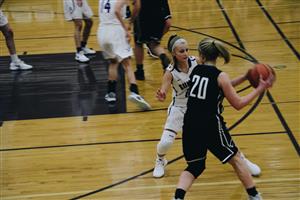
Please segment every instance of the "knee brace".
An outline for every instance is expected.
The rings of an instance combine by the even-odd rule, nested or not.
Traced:
[[[195,178],[199,177],[201,174],[205,169],[205,159],[196,161],[190,162],[188,162],[188,167],[184,170],[190,172]]]
[[[174,142],[175,138],[176,138],[176,134],[175,133],[168,130],[164,130],[160,141],[157,145],[157,151],[158,155],[164,156],[171,147]]]

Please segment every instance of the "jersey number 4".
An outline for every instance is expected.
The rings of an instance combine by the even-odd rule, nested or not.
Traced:
[[[106,10],[107,13],[109,13],[111,8],[111,5],[110,0],[107,0],[105,4],[105,1],[103,0],[101,6],[101,11],[103,14],[103,10]],[[104,7],[103,5],[104,3]]]
[[[192,79],[192,89],[190,91],[190,95],[191,97],[195,97],[199,99],[205,99],[206,97],[208,83],[209,79],[206,77],[201,77],[197,75],[194,75]]]

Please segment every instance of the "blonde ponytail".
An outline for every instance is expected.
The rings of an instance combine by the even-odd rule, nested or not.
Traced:
[[[228,50],[224,45],[223,43],[217,40],[210,38],[205,38],[199,43],[198,47],[198,51],[204,56],[207,61],[216,60],[217,58],[218,57],[222,57],[226,63],[224,64],[229,63],[230,59],[230,54]]]

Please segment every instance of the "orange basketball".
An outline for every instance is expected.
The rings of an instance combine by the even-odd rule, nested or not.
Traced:
[[[257,64],[256,64],[248,71],[247,76],[246,76],[251,85],[256,88],[258,86],[259,82],[260,75],[262,76],[263,80],[266,80],[269,76],[271,72],[274,76],[276,75],[274,70],[268,65],[266,64],[259,63]]]

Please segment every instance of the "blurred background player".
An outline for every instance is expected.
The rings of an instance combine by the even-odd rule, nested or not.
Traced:
[[[105,96],[105,100],[109,103],[113,103],[117,101],[116,94],[116,87],[118,75],[118,69],[120,62],[125,70],[130,87],[129,88],[131,93],[128,98],[133,102],[137,104],[142,110],[147,110],[151,108],[150,106],[139,94],[138,88],[134,74],[134,73],[131,67],[131,57],[133,54],[132,49],[129,42],[131,38],[130,29],[131,24],[126,24],[125,20],[126,12],[126,8],[130,0],[99,0],[99,12],[100,22],[97,34],[98,41],[103,53],[104,58],[109,60],[108,78],[107,93]],[[134,0],[134,7],[131,16],[131,23],[136,15],[140,7],[140,0]]]
[[[143,44],[146,44],[150,51],[152,55],[159,57],[163,66],[163,70],[167,68],[170,62],[167,56],[163,47],[161,47],[160,42],[163,36],[169,29],[171,25],[171,16],[169,6],[167,0],[141,0],[141,8],[139,13],[137,17],[134,22],[134,29],[135,47],[134,51],[136,62],[136,68],[135,75],[137,80],[145,80],[143,63],[144,59],[144,53]]]
[[[91,49],[86,46],[90,33],[93,23],[92,19],[93,13],[91,9],[86,0],[64,0],[64,14],[65,18],[67,21],[71,21],[71,19],[74,23],[75,29],[74,36],[76,48],[75,60],[79,61],[80,62],[88,62],[90,59],[86,56],[88,55],[92,55],[96,53],[97,52]],[[82,32],[82,28],[83,26],[82,21],[84,21],[85,25]]]
[[[173,62],[166,70],[163,77],[163,81],[161,87],[157,92],[157,99],[160,101],[164,101],[169,88],[173,87],[172,101],[168,109],[168,114],[167,118],[161,138],[157,146],[157,156],[153,173],[153,177],[158,178],[164,176],[165,172],[165,167],[167,163],[165,156],[173,144],[178,132],[182,131],[183,121],[185,111],[186,113],[187,99],[188,101],[187,94],[189,87],[189,76],[192,71],[199,63],[201,65],[199,57],[189,56],[188,51],[188,44],[186,40],[176,35],[172,35],[168,41],[168,51],[172,54]],[[241,153],[241,158],[246,164],[250,172],[254,176],[258,176],[261,172],[259,166],[253,163],[249,160]],[[237,79],[241,80],[245,80],[246,74],[232,81],[233,85],[239,83]]]
[[[6,17],[3,13],[1,9],[0,10],[0,29],[3,34],[5,38],[7,47],[11,58],[10,69],[11,70],[25,70],[32,69],[32,66],[25,63],[20,59],[16,53],[16,49],[14,39],[14,34],[12,29],[10,26]]]

